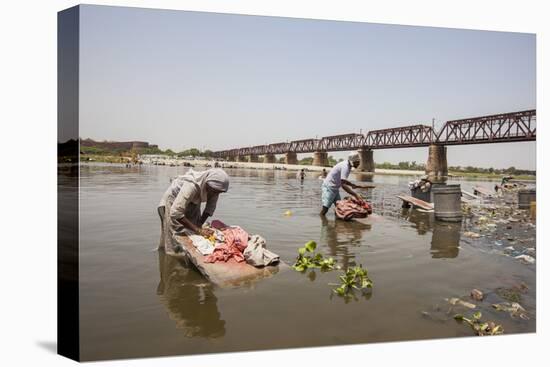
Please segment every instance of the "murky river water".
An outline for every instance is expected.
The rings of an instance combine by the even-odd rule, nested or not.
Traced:
[[[348,302],[332,293],[330,283],[336,282],[339,272],[310,271],[304,274],[289,269],[249,286],[227,289],[214,288],[194,270],[183,266],[179,262],[152,249],[158,245],[160,227],[156,207],[172,176],[183,173],[187,168],[152,166],[126,168],[109,164],[81,167],[81,229],[80,262],[81,352],[83,360],[138,357],[358,343],[424,339],[473,335],[472,331],[441,311],[438,320],[426,318],[422,311],[447,310],[448,304],[443,298],[467,296],[472,288],[479,288],[491,295],[491,290],[524,282],[531,290],[523,295],[522,304],[530,314],[530,320],[512,319],[508,314],[492,310],[489,301],[480,305],[484,316],[503,325],[506,333],[535,332],[535,267],[489,251],[481,245],[474,246],[461,239],[460,225],[439,224],[427,213],[403,211],[394,195],[404,191],[411,177],[378,175],[372,178],[377,187],[369,196],[378,215],[370,225],[335,221],[332,208],[324,221],[320,219],[320,182],[312,172],[301,185],[294,172],[253,170],[227,170],[231,178],[230,192],[220,197],[215,217],[265,237],[271,250],[279,254],[285,263],[292,264],[299,247],[309,240],[315,240],[322,254],[334,256],[340,265],[363,264],[375,284],[371,293]],[[461,181],[462,187],[468,190],[477,182]],[[291,216],[282,215],[287,210],[292,212]],[[492,183],[479,183],[490,188]]]

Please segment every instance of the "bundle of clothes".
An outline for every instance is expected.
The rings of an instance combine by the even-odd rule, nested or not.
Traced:
[[[419,190],[422,192],[428,192],[430,189],[432,184],[431,183],[427,175],[426,175],[421,177],[421,178],[411,182],[409,182],[408,186],[411,191]]]
[[[250,235],[239,226],[229,226],[218,220],[213,220],[208,227],[213,231],[213,235],[208,238],[190,234],[189,237],[199,252],[207,257],[203,260],[207,263],[226,262],[232,258],[237,262],[241,262],[245,261],[249,264],[257,267],[261,267],[271,265],[278,263],[280,259],[278,255],[270,251],[266,247],[266,240],[262,237],[258,235]]]
[[[365,218],[372,213],[372,207],[369,203],[364,200],[360,200],[354,197],[345,197],[344,199],[336,202],[335,207],[335,213],[337,218],[344,220],[349,220],[353,218]]]

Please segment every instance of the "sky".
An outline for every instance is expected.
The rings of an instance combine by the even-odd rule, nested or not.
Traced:
[[[118,141],[141,140],[177,151],[192,148],[219,150],[394,127],[435,122],[436,129],[449,120],[536,108],[536,38],[535,34],[469,30],[318,20],[84,5],[80,14],[80,137]],[[448,146],[447,160],[450,166],[467,166],[536,169],[535,142]],[[375,150],[375,162],[427,161],[427,148]],[[347,153],[331,153],[339,159]]]

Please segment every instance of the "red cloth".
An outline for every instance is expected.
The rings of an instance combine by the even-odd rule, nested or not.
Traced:
[[[335,208],[336,215],[339,219],[348,220],[355,218],[366,218],[370,214],[372,214],[372,208],[370,204],[365,201],[357,199],[353,197],[346,197],[345,199],[341,200],[336,203]]]
[[[211,227],[220,230],[222,230],[228,227],[226,224],[219,220],[213,220],[211,223]]]
[[[205,259],[205,263],[214,263],[218,261],[222,261],[227,262],[230,258],[234,258],[237,262],[241,262],[245,260],[243,252],[248,245],[248,233],[239,227],[227,227],[222,230],[225,240],[223,244],[216,246],[212,254],[208,255]]]

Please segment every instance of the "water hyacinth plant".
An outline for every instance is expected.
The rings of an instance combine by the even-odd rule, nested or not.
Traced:
[[[336,264],[335,260],[332,257],[328,258],[324,258],[322,254],[318,253],[314,253],[316,246],[316,241],[309,241],[302,247],[298,249],[298,256],[294,265],[293,266],[294,269],[300,272],[313,268],[319,268],[326,271],[335,269]]]
[[[367,288],[372,288],[373,284],[372,280],[368,276],[367,270],[362,267],[361,265],[350,268],[347,269],[344,274],[339,277],[342,282],[338,287],[333,290],[336,294],[341,296],[345,296],[354,290],[363,290]]]
[[[328,271],[340,268],[332,257],[325,259],[321,253],[315,253],[316,245],[315,241],[309,241],[302,247],[298,249],[298,256],[293,266],[296,271],[303,272],[308,269],[319,268],[323,271]],[[360,265],[349,268],[340,276],[341,284],[328,284],[331,285],[339,285],[333,292],[348,299],[350,296],[354,296],[353,290],[364,290],[368,288],[372,288],[373,284],[372,280],[368,277],[367,270]],[[315,279],[315,276],[310,273],[310,279]],[[364,295],[369,293],[363,293]]]
[[[498,325],[491,321],[487,322],[481,321],[482,313],[478,311],[472,315],[471,319],[467,318],[460,314],[455,314],[454,319],[460,322],[465,322],[469,324],[476,334],[480,336],[489,335],[498,335],[503,334],[504,330],[502,326]]]

